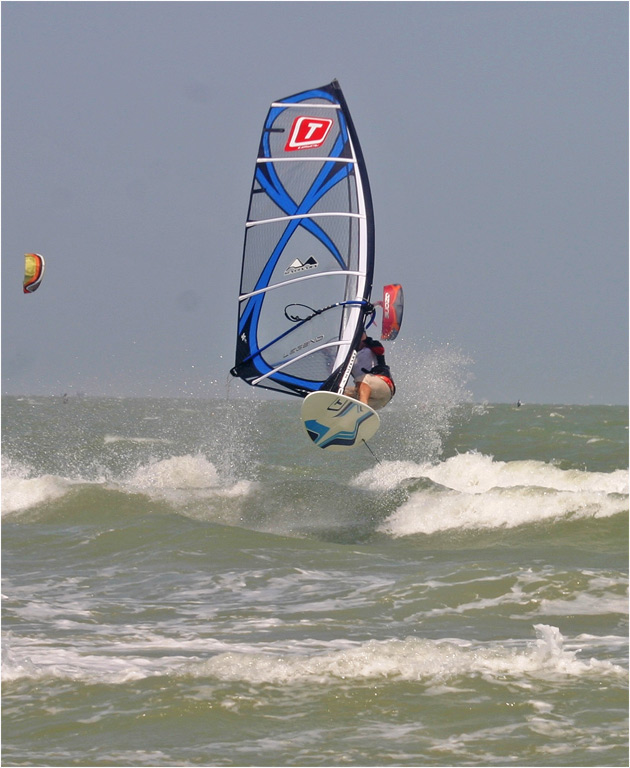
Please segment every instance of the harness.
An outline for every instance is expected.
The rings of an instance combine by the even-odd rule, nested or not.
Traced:
[[[396,392],[396,388],[394,383],[392,379],[382,374],[373,374],[384,381],[388,386],[390,390],[392,398]]]

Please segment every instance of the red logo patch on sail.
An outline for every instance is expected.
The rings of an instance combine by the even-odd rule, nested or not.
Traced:
[[[333,119],[299,116],[294,121],[291,130],[290,135],[285,147],[285,151],[291,151],[317,148],[323,144],[333,124]]]

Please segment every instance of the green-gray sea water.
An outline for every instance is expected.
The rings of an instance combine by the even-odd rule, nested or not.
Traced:
[[[382,412],[382,427],[370,444],[378,461],[364,448],[331,457],[313,447],[300,426],[298,401],[4,397],[2,403],[3,765],[10,766],[627,766],[628,660],[628,408],[615,406],[402,404],[395,402]]]

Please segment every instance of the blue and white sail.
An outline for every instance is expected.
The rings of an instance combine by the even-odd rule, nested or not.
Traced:
[[[374,225],[370,190],[362,152],[341,88],[336,80],[330,84],[281,99],[271,104],[263,129],[252,186],[245,235],[239,301],[239,315],[235,365],[231,372],[249,384],[303,397],[317,390],[341,391],[349,373],[370,306],[374,256]]]

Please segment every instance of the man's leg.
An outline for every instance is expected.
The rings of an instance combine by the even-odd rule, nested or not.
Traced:
[[[367,404],[371,394],[371,390],[370,386],[363,381],[362,381],[357,384],[358,400],[363,403]]]

